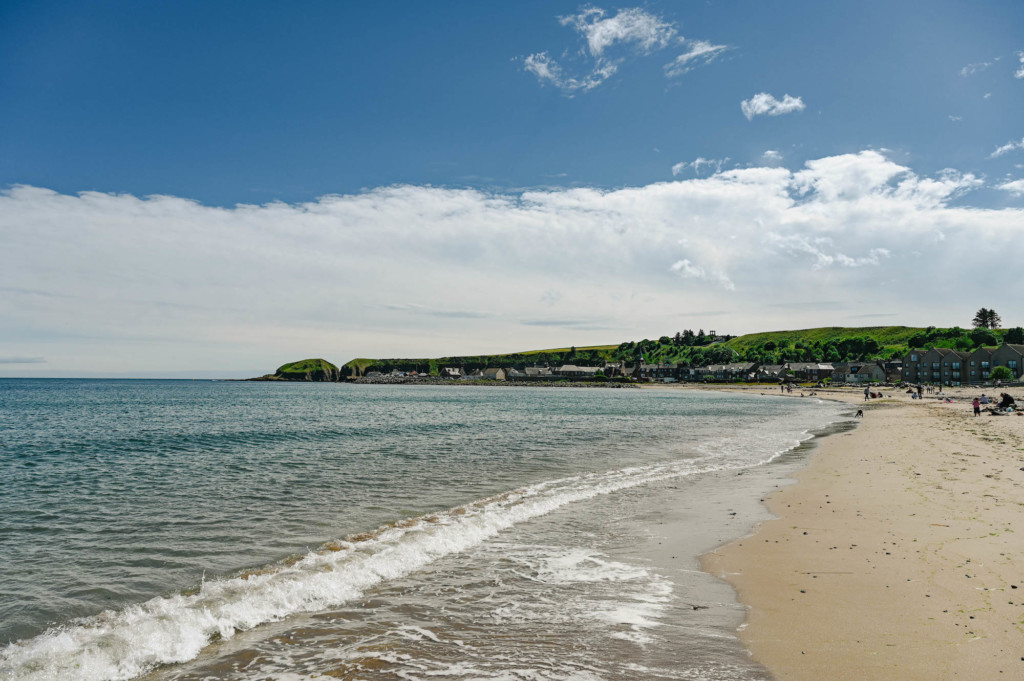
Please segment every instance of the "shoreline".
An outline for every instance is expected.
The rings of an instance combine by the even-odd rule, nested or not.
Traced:
[[[983,388],[963,388],[946,392],[959,401],[949,404],[933,398],[915,402],[902,393],[866,402],[856,389],[818,391],[817,398],[843,401],[866,411],[859,428],[818,439],[805,468],[795,474],[797,482],[766,497],[766,506],[774,518],[759,525],[753,533],[701,556],[702,569],[732,584],[748,615],[737,633],[756,661],[768,668],[779,681],[1000,678],[1015,678],[1024,673],[1024,566],[1015,565],[1022,554],[1013,533],[1024,525],[1024,469],[1024,417],[972,417],[968,398]]]

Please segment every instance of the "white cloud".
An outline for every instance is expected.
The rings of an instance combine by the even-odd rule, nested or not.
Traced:
[[[975,63],[969,64],[961,68],[960,72],[960,76],[967,77],[984,70],[991,66],[993,62],[979,62]]]
[[[1024,51],[1017,53],[1018,60],[1020,65],[1017,71],[1015,72],[1014,77],[1018,79],[1024,79]]]
[[[690,278],[710,281],[716,283],[726,290],[730,291],[735,290],[735,286],[726,274],[720,271],[707,271],[704,267],[694,264],[688,259],[684,259],[674,263],[670,269],[684,278]]]
[[[690,42],[687,52],[677,56],[674,60],[663,67],[666,76],[670,78],[681,76],[700,65],[706,65],[711,63],[723,52],[729,48],[725,45],[715,45],[707,41],[698,40]]]
[[[1017,196],[1021,196],[1024,195],[1024,179],[1020,180],[1010,181],[998,186],[999,189],[1009,192]]]
[[[665,49],[671,45],[688,45],[687,51],[663,67],[667,77],[680,76],[700,64],[709,64],[728,47],[699,40],[688,41],[679,34],[674,24],[641,8],[625,8],[612,15],[602,8],[589,7],[576,14],[558,18],[560,23],[575,30],[586,45],[577,54],[562,58],[573,63],[568,69],[554,59],[545,51],[535,53],[523,58],[523,69],[535,75],[541,83],[554,85],[570,95],[591,90],[611,77],[627,59]],[[566,71],[573,71],[582,75],[568,75]]]
[[[640,8],[630,8],[621,10],[614,16],[608,17],[605,10],[597,8],[587,8],[578,14],[560,18],[562,25],[571,26],[586,39],[589,53],[595,57],[601,57],[605,51],[617,43],[630,44],[645,52],[667,46],[677,34],[676,30],[672,24]]]
[[[858,314],[897,313],[905,324],[967,324],[953,310],[972,310],[996,258],[1024,249],[1024,209],[952,205],[952,201],[981,183],[975,176],[951,171],[924,177],[874,151],[811,160],[799,171],[761,166],[723,170],[710,176],[611,190],[583,188],[505,193],[397,185],[302,203],[212,207],[172,196],[141,197],[90,192],[72,195],[21,185],[0,192],[0,329],[0,358],[46,358],[46,364],[4,364],[4,375],[218,368],[266,372],[286,361],[317,355],[340,362],[356,356],[447,355],[614,342],[668,334],[666,310],[728,310],[714,324],[729,333],[834,324]],[[943,312],[922,304],[921,280],[947,282]],[[1011,292],[986,291],[993,306],[1011,307]],[[826,310],[799,307],[810,300],[845,301]],[[1022,187],[1015,180],[999,187],[1011,193]]]
[[[777,165],[781,163],[783,159],[783,154],[777,150],[766,150],[761,157],[762,162],[771,165]]]
[[[524,69],[536,76],[541,83],[554,85],[570,95],[580,91],[586,92],[600,85],[617,72],[623,57],[614,57],[607,54],[617,45],[623,45],[635,52],[646,53],[664,47],[676,37],[676,30],[673,25],[639,8],[622,9],[614,16],[609,17],[604,9],[588,8],[577,14],[560,18],[560,23],[575,29],[587,43],[583,56],[585,74],[577,76],[566,75],[564,68],[545,52],[534,53],[523,59]]]
[[[954,115],[949,115],[948,117],[951,122],[959,122],[963,120],[962,116]]]
[[[680,162],[673,165],[672,170],[673,176],[681,175],[687,168],[691,168],[698,177],[707,170],[712,174],[720,172],[724,164],[730,160],[728,157],[721,159],[710,159],[700,157],[690,162]]]
[[[990,94],[992,93],[985,93],[983,97],[983,99],[990,99],[992,95]]]
[[[752,120],[755,115],[764,115],[777,116],[805,109],[805,105],[801,97],[795,97],[785,94],[782,100],[778,100],[770,94],[762,92],[754,95],[751,99],[741,101],[741,110],[748,120]]]
[[[607,62],[598,63],[593,70],[581,78],[569,77],[564,74],[562,68],[545,53],[538,53],[527,56],[524,60],[524,68],[535,75],[542,83],[548,83],[557,87],[568,93],[579,91],[588,91],[598,86],[614,74],[617,69],[615,64]]]
[[[994,150],[989,156],[989,158],[997,158],[1015,150],[1024,150],[1024,137],[1020,141],[1016,142],[1012,140]]]

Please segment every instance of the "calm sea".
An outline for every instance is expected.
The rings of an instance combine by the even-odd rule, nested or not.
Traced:
[[[315,679],[617,679],[621,678],[756,679],[764,673],[744,659],[725,623],[698,619],[679,625],[687,606],[678,578],[639,555],[641,538],[653,545],[652,517],[681,503],[711,505],[716,476],[770,462],[818,429],[842,418],[840,406],[820,401],[684,391],[238,383],[232,382],[2,379],[0,383],[0,679]]]

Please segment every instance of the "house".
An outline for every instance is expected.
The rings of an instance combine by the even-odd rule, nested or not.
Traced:
[[[968,357],[966,361],[967,367],[966,383],[979,383],[987,381],[992,367],[992,355],[998,349],[994,347],[986,347],[982,346],[974,350]]]
[[[593,378],[600,369],[597,367],[587,367],[572,365],[564,365],[556,370],[557,375],[564,377],[581,378]]]
[[[1019,380],[1024,374],[1024,345],[1008,344],[1004,344],[992,352],[991,357],[991,367],[1004,366],[1010,369],[1014,376],[1014,380]]]
[[[548,367],[524,367],[525,378],[536,380],[549,379],[553,377],[553,371]]]
[[[726,381],[743,380],[753,380],[758,366],[756,363],[748,362],[735,363],[712,365],[705,367],[706,373],[703,377],[704,380]]]
[[[787,370],[787,364],[780,364],[778,365],[762,365],[755,371],[755,379],[759,382],[765,381],[774,382],[781,380],[785,377]]]
[[[506,381],[506,373],[504,369],[500,368],[486,368],[481,373],[483,379],[489,380]]]
[[[834,370],[832,376],[833,382],[854,384],[858,383],[883,382],[887,379],[885,371],[877,362],[851,362],[847,363],[834,364]]]
[[[896,360],[888,360],[884,361],[880,360],[879,363],[882,367],[885,373],[887,382],[899,383],[902,379],[903,367],[902,361]]]
[[[677,365],[669,363],[663,363],[659,364],[646,364],[641,367],[641,376],[643,379],[666,382],[674,381],[676,378]]]
[[[788,364],[789,372],[798,379],[806,381],[818,382],[831,377],[834,372],[834,368],[832,364],[828,364],[809,362],[792,362]]]
[[[923,379],[921,377],[921,358],[925,351],[916,349],[911,349],[903,358],[902,380],[909,383],[921,383]]]
[[[443,378],[452,379],[456,379],[461,378],[463,373],[461,368],[450,367],[446,367],[441,370],[440,375]]]

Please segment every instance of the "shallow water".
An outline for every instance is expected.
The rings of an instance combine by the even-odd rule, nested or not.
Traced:
[[[678,623],[694,616],[679,603],[678,580],[635,558],[629,549],[652,504],[671,503],[665,485],[766,462],[841,413],[838,406],[821,402],[673,391],[316,385],[155,381],[2,381],[0,385],[0,639],[15,641],[0,652],[0,677],[14,679],[131,679],[152,669],[154,678],[312,679],[327,673],[340,678],[630,678],[757,678],[724,632],[694,621],[689,632]],[[699,498],[701,484],[689,483],[689,494]]]

